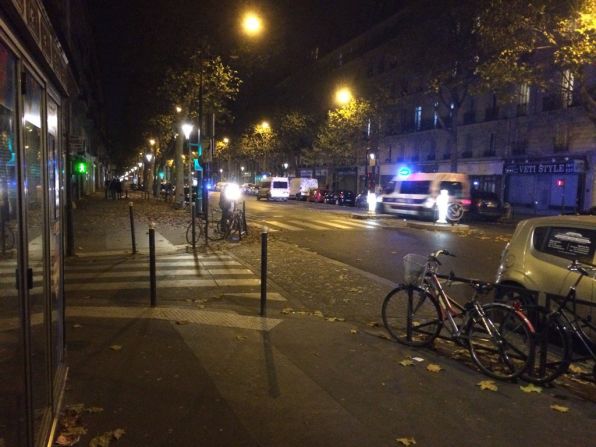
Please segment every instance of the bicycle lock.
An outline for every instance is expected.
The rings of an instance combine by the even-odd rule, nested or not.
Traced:
[[[156,265],[155,242],[155,223],[151,222],[149,226],[149,250],[150,284],[150,301],[151,307],[155,307],[157,304],[156,281]]]
[[[260,316],[266,316],[267,285],[267,250],[268,228],[263,226],[261,233],[261,281],[260,310]]]
[[[137,253],[136,246],[135,234],[134,221],[133,204],[132,200],[129,204],[130,225],[131,231],[132,249],[132,253],[135,254]]]

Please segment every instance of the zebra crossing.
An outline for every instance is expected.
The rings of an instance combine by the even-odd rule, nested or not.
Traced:
[[[192,296],[200,295],[201,289],[217,289],[218,295],[253,300],[259,298],[260,280],[254,273],[228,254],[195,255],[187,253],[160,255],[156,261],[156,282],[158,290],[186,289]],[[67,293],[72,294],[102,291],[108,292],[129,291],[146,291],[150,289],[149,274],[149,260],[147,256],[136,256],[134,257],[100,257],[85,261],[79,260],[68,262],[65,266],[65,284]],[[280,293],[268,292],[268,299],[272,301],[287,301]]]
[[[255,223],[266,225],[270,232],[285,231],[292,231],[292,232],[313,230],[320,231],[334,231],[372,230],[382,227],[376,222],[366,220],[362,221],[355,221],[343,219],[320,219],[298,220],[294,219],[288,220],[283,220],[272,218],[262,218],[255,221]]]

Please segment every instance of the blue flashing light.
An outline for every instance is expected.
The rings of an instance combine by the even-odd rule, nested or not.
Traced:
[[[401,177],[406,177],[410,175],[411,174],[411,170],[410,168],[406,166],[401,166],[398,171],[398,175]]]

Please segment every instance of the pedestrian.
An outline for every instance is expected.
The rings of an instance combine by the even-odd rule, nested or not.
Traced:
[[[221,232],[225,233],[227,229],[227,226],[232,209],[233,202],[226,193],[226,186],[224,186],[220,193],[219,206],[222,212],[222,215],[220,223]]]
[[[117,178],[113,177],[112,178],[109,185],[109,190],[110,198],[113,200],[117,199],[116,198],[116,179]]]
[[[128,195],[129,183],[127,178],[124,178],[122,182],[122,190],[125,195],[125,199],[128,199]]]
[[[106,176],[105,180],[104,181],[104,191],[106,201],[108,199],[108,195],[110,186],[110,182],[109,177]]]
[[[120,179],[116,179],[116,191],[117,199],[121,199],[122,197],[122,184]]]

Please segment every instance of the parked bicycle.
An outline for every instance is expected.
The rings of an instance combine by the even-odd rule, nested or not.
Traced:
[[[520,376],[529,364],[533,346],[533,327],[522,311],[501,303],[480,304],[478,295],[485,295],[493,288],[493,284],[475,280],[456,277],[452,273],[448,276],[438,274],[440,256],[454,256],[446,250],[439,250],[426,257],[415,254],[409,254],[404,257],[404,269],[405,283],[398,286],[387,295],[382,306],[382,317],[385,328],[396,341],[405,345],[420,347],[430,345],[445,327],[449,333],[451,339],[468,348],[473,361],[481,371],[491,377],[502,380],[509,380]],[[441,278],[463,282],[470,285],[474,290],[473,296],[464,304],[458,303],[446,293],[440,281]]]
[[[226,219],[223,219],[221,210],[217,209],[211,209],[209,213],[208,228],[208,239],[212,241],[216,241],[224,239],[229,240],[236,237],[240,239],[247,234],[247,230],[243,211],[236,205],[233,210],[229,213]],[[195,244],[204,238],[205,224],[204,216],[197,215],[195,225]],[[186,228],[186,239],[187,243],[192,245],[192,220]]]
[[[595,306],[592,302],[583,301],[577,297],[576,289],[582,279],[596,272],[596,268],[584,266],[574,260],[568,267],[569,271],[579,273],[578,277],[565,297],[559,297],[547,296],[545,306],[540,306],[524,298],[525,290],[514,291],[510,289],[508,293],[503,293],[503,299],[509,302],[519,303],[524,306],[525,311],[536,329],[534,349],[529,367],[521,377],[531,382],[541,384],[547,384],[568,371],[571,363],[587,360],[595,361],[592,371],[592,375],[596,381],[596,343],[587,333],[589,331],[596,332],[596,327],[591,320],[590,316],[582,317],[577,313],[577,304],[584,304],[590,306]],[[575,347],[579,347],[583,354],[576,353]],[[556,310],[550,310],[552,303],[556,306]]]

